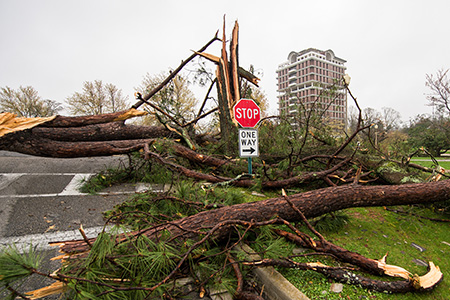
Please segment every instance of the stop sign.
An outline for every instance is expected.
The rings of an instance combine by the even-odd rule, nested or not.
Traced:
[[[235,104],[233,108],[234,116],[235,120],[243,127],[248,127],[246,128],[255,127],[258,122],[259,122],[261,118],[260,109],[258,105],[254,101],[250,99],[242,99]]]

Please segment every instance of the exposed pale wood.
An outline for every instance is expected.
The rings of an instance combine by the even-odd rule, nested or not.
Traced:
[[[228,104],[228,109],[230,110],[232,99],[232,94],[230,85],[231,85],[230,75],[229,68],[228,55],[226,49],[226,43],[225,20],[225,16],[224,14],[223,21],[223,31],[222,44],[221,59],[220,65],[222,69],[221,73],[222,73],[225,88],[227,97],[226,100],[227,106]]]
[[[3,112],[5,113],[0,113],[0,137],[15,132],[21,131],[35,127],[39,125],[53,120],[56,116],[41,118],[31,118],[17,117],[17,115],[7,112]]]
[[[361,287],[385,293],[402,293],[424,291],[434,288],[443,278],[438,276],[438,277],[432,280],[431,285],[427,288],[422,287],[419,283],[421,277],[433,277],[434,271],[429,271],[425,276],[417,277],[417,281],[411,280],[403,280],[389,281],[373,279],[354,273],[347,269],[338,267],[330,267],[319,262],[307,263],[301,263],[290,260],[272,259],[263,259],[265,260],[250,262],[244,262],[245,265],[253,265],[259,267],[276,266],[290,268],[294,268],[300,270],[311,270],[320,273],[333,280],[339,282],[361,286]]]
[[[238,64],[238,36],[239,26],[237,21],[235,21],[235,25],[232,32],[232,37],[230,45],[230,57],[231,73],[233,90],[234,94],[233,101],[231,104],[232,108],[240,99],[240,89],[239,85]]]
[[[429,264],[429,271],[428,273],[424,275],[419,277],[419,281],[415,280],[416,286],[417,289],[417,283],[420,288],[425,290],[433,288],[435,285],[443,279],[443,273],[441,272],[439,267],[434,265],[434,263],[430,261]]]
[[[194,52],[197,54],[217,64],[221,63],[220,62],[220,57],[210,54],[201,52]]]
[[[26,295],[29,296],[29,299],[41,299],[48,296],[64,293],[67,289],[67,285],[64,282],[60,281],[56,281],[50,285],[33,291],[27,292]]]
[[[403,268],[398,266],[392,265],[387,264],[386,261],[387,253],[384,257],[379,260],[378,261],[378,267],[383,270],[384,274],[394,277],[400,277],[406,279],[410,279],[412,275],[410,272]]]

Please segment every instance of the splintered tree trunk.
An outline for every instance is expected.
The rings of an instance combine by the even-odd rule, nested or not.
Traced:
[[[395,186],[369,186],[349,185],[319,189],[286,197],[308,218],[316,217],[328,213],[352,207],[386,206],[436,202],[450,199],[450,179],[445,181]],[[285,197],[279,197],[262,201],[240,204],[203,212],[160,226],[155,229],[148,229],[133,234],[144,234],[154,239],[164,229],[168,230],[173,236],[188,238],[195,238],[197,230],[211,228],[219,224],[232,220],[238,220],[250,222],[260,222],[270,220],[276,216],[288,221],[299,221],[299,215],[290,206]],[[83,252],[90,248],[83,239],[76,241],[65,241],[61,246],[61,251],[66,253]],[[224,226],[216,232],[216,238],[221,238],[227,235],[231,228]]]

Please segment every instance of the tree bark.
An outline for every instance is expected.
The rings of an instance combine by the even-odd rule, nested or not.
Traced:
[[[83,142],[84,141],[104,141],[127,140],[141,139],[158,138],[174,138],[179,137],[171,131],[162,126],[146,126],[126,125],[122,122],[109,122],[111,123],[89,125],[85,126],[75,127],[69,129],[64,127],[57,128],[37,127],[31,129],[32,133],[35,138],[43,138],[58,141]]]
[[[375,291],[387,293],[402,293],[422,291],[433,289],[444,277],[440,276],[436,279],[434,279],[431,286],[428,285],[428,276],[441,272],[433,265],[430,270],[426,275],[420,277],[418,276],[409,280],[386,281],[368,278],[351,272],[342,268],[330,267],[322,264],[314,263],[299,263],[287,260],[271,259],[266,259],[261,261],[249,263],[244,263],[247,265],[255,265],[259,267],[270,266],[276,266],[288,268],[295,268],[301,270],[312,270],[322,274],[331,279],[342,283],[356,285]]]
[[[147,114],[144,112],[135,110],[134,108],[129,110],[121,111],[117,112],[98,115],[78,116],[63,116],[57,115],[53,120],[40,125],[42,127],[74,127],[105,123],[113,122],[118,121],[122,121],[129,118],[137,116],[141,116]]]
[[[154,139],[117,140],[105,141],[87,141],[83,142],[59,141],[34,136],[31,131],[25,131],[21,132],[16,132],[5,136],[0,139],[0,150],[4,150],[38,156],[49,157],[67,158],[82,157],[106,156],[129,153],[143,148],[145,144],[152,143],[156,140]]]
[[[325,188],[293,195],[287,198],[308,218],[313,218],[328,213],[352,207],[387,206],[423,203],[431,203],[450,199],[450,180],[443,181],[417,184],[411,184],[396,186],[371,186],[349,185]],[[214,210],[202,212],[167,224],[137,232],[132,234],[145,234],[151,238],[156,236],[163,230],[167,230],[174,236],[188,238],[195,238],[193,231],[210,228],[222,222],[232,220],[239,220],[251,222],[260,222],[269,220],[275,217],[281,218],[290,222],[299,220],[298,214],[290,206],[285,197],[279,197],[266,200],[222,207]],[[67,253],[74,253],[86,251],[89,247],[84,240],[65,241],[61,246],[61,251]],[[225,227],[216,233],[216,238],[221,238],[227,235],[229,228]]]

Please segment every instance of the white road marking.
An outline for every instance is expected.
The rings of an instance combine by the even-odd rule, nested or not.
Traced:
[[[0,251],[6,247],[11,245],[15,245],[20,252],[24,252],[29,250],[30,245],[38,251],[53,249],[57,249],[55,247],[51,247],[48,243],[52,242],[70,240],[78,240],[83,238],[78,230],[72,230],[70,231],[63,231],[48,233],[19,236],[8,237],[0,238]],[[103,229],[103,226],[96,226],[98,227],[85,228],[84,230],[88,238],[92,238],[97,236]]]
[[[1,178],[0,183],[0,190],[6,187],[10,184],[15,180],[19,178],[25,174],[17,173],[8,173],[6,174],[0,174]]]
[[[29,251],[30,245],[38,251],[53,249],[57,248],[49,246],[49,242],[72,240],[83,239],[78,229],[69,231],[63,231],[39,234],[33,234],[21,236],[5,237],[0,237],[0,251],[11,245],[15,245],[20,252]],[[50,175],[59,176],[73,176],[72,180],[68,184],[61,193],[43,194],[15,195],[0,195],[0,199],[7,198],[7,201],[14,198],[47,197],[66,196],[89,195],[89,194],[79,192],[79,187],[82,181],[87,179],[94,174],[90,173],[9,173],[2,173],[0,176],[0,190],[6,187],[14,181],[24,175],[31,176],[46,176]],[[84,230],[88,238],[96,237],[104,228],[103,226],[96,226],[98,227],[85,228]],[[136,193],[133,191],[123,191],[125,192],[97,193],[100,195],[108,195],[131,194]],[[107,226],[108,230],[112,226]]]
[[[37,194],[13,195],[0,195],[0,199],[5,198],[27,198],[31,197],[35,198],[42,197],[72,196],[90,195],[89,194],[80,192],[79,187],[83,181],[94,175],[93,173],[8,173],[4,174],[0,174],[0,176],[4,176],[4,180],[0,180],[0,190],[6,187],[13,181],[25,175],[30,176],[73,176],[72,180],[68,184],[61,193]],[[120,192],[100,192],[96,195],[114,195],[131,194],[136,193],[133,191],[124,191]]]
[[[81,187],[82,182],[87,180],[94,174],[75,174],[72,179],[69,183],[59,195],[61,196],[68,195],[80,195],[84,194],[79,191],[80,185]]]

